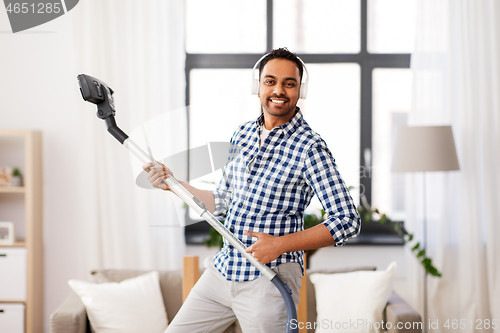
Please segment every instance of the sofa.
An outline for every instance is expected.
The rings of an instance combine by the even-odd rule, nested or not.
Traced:
[[[189,291],[199,277],[198,258],[184,258],[184,266],[183,271],[160,271],[160,286],[169,322],[176,315]],[[51,333],[89,333],[93,332],[90,326],[84,305],[76,294],[72,293],[50,316]],[[416,322],[421,322],[421,316],[404,301],[397,293],[393,292],[384,310],[383,316],[384,322],[392,322],[392,328],[387,332],[421,333],[422,329],[414,329]],[[375,267],[359,267],[348,269],[331,271],[319,270],[308,270],[302,281],[303,286],[300,293],[301,301],[298,307],[298,322],[316,322],[316,303],[314,287],[309,278],[311,273],[325,273],[332,274],[363,270],[375,270]],[[119,282],[148,272],[139,270],[121,270],[105,269],[91,272],[91,280],[96,283],[111,282]],[[242,333],[236,321],[223,332],[225,333]],[[299,333],[313,333],[314,329],[307,330],[305,326]]]

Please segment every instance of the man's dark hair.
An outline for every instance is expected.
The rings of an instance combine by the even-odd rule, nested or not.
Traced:
[[[289,60],[295,63],[297,66],[299,70],[300,77],[300,81],[302,81],[303,71],[303,64],[295,54],[291,52],[286,48],[279,48],[273,50],[269,53],[267,55],[264,59],[262,59],[259,65],[259,81],[260,79],[260,74],[261,74],[264,67],[267,63],[269,61],[273,59],[284,59]]]

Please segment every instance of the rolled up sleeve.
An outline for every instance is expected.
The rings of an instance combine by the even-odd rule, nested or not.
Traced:
[[[327,227],[336,243],[335,246],[342,246],[348,239],[359,235],[361,228],[361,223],[360,218],[352,198],[347,187],[338,171],[335,161],[327,147],[317,146],[311,148],[308,152],[304,170],[306,181],[320,201],[326,214],[326,218],[322,223]]]

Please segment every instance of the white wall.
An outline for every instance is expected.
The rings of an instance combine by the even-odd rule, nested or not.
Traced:
[[[43,207],[44,237],[44,297],[45,332],[49,332],[49,315],[71,292],[66,282],[71,278],[87,278],[83,265],[82,240],[79,236],[79,229],[82,222],[78,220],[78,215],[85,207],[79,206],[78,193],[73,181],[76,176],[72,171],[73,166],[84,158],[78,151],[78,147],[85,133],[75,133],[72,129],[78,120],[75,110],[75,103],[82,103],[78,89],[75,72],[72,63],[72,56],[71,19],[78,11],[78,6],[67,14],[53,21],[24,33],[12,34],[6,12],[0,9],[0,129],[32,129],[42,131],[43,141],[43,161],[44,203]]]

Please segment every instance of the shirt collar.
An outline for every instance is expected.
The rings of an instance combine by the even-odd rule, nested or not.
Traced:
[[[288,136],[289,136],[302,124],[303,120],[303,116],[301,111],[299,107],[297,105],[296,108],[296,112],[294,116],[286,123],[282,125],[276,126],[276,128],[282,129],[284,133]],[[264,116],[263,112],[262,112],[255,122],[255,126],[258,130],[262,125],[263,128],[264,124]]]

